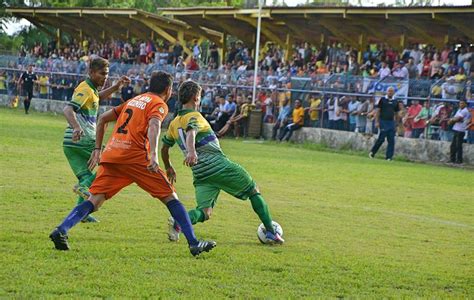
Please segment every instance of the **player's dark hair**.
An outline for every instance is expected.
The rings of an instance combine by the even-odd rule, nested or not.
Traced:
[[[93,58],[92,58],[89,64],[89,69],[92,71],[98,71],[110,66],[108,60],[105,59],[101,57],[95,57]]]
[[[160,71],[156,71],[151,74],[151,76],[149,80],[149,92],[151,92],[157,94],[161,94],[167,90],[173,83],[173,76],[170,74],[166,72]]]
[[[191,80],[187,80],[180,85],[178,92],[178,98],[181,103],[184,104],[188,103],[192,99],[201,92],[202,89],[199,84]]]

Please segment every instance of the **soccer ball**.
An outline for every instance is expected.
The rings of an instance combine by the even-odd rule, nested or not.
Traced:
[[[266,229],[263,223],[261,224],[260,224],[257,230],[257,236],[260,242],[264,244],[268,244],[269,242],[266,237]],[[283,237],[283,230],[280,224],[274,221],[272,221],[272,225],[273,225],[275,231],[282,237]]]

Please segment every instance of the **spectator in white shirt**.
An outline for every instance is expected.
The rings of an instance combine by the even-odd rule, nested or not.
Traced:
[[[386,77],[391,75],[391,71],[388,65],[384,60],[381,65],[381,68],[379,72],[379,78],[382,79]]]
[[[467,107],[467,101],[462,99],[459,103],[459,108],[454,117],[447,122],[451,125],[454,124],[453,129],[454,135],[453,140],[451,144],[450,151],[450,163],[461,164],[463,163],[463,149],[462,145],[467,128],[471,120],[471,115]]]

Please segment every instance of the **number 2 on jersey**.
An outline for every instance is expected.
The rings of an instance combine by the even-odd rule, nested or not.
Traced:
[[[133,110],[129,108],[124,112],[128,114],[128,116],[124,123],[117,129],[117,133],[123,134],[127,134],[128,132],[129,131],[125,129],[131,119],[133,115]]]

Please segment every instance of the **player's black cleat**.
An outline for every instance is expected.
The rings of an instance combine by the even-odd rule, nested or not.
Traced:
[[[194,246],[190,246],[190,251],[193,256],[197,256],[203,252],[208,252],[214,248],[215,246],[216,248],[216,242],[214,241],[199,241],[199,243],[198,244]]]
[[[68,250],[70,249],[68,243],[68,237],[66,234],[62,234],[57,228],[49,235],[50,238],[53,242],[57,250]]]

